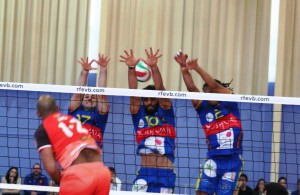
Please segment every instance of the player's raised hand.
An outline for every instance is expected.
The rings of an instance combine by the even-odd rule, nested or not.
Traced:
[[[95,62],[100,66],[104,68],[107,67],[108,64],[110,60],[110,58],[106,56],[104,56],[104,54],[99,53],[98,56],[98,60],[92,60]]]
[[[135,58],[133,54],[133,50],[131,48],[130,50],[130,54],[128,51],[124,50],[124,52],[126,55],[127,56],[120,55],[120,58],[123,58],[119,60],[121,61],[119,62],[123,62],[126,63],[128,67],[135,67],[138,63],[140,59],[139,58]]]
[[[198,66],[197,58],[195,59],[193,59],[187,62],[187,66],[189,70],[190,69],[191,70],[197,68],[195,67],[199,67]]]
[[[188,57],[188,55],[183,53],[184,52],[180,51],[174,56],[175,61],[182,67],[180,68],[187,68],[187,64],[186,61]]]
[[[87,56],[86,60],[83,58],[79,58],[81,59],[76,61],[81,64],[83,69],[87,71],[91,70],[95,70],[98,68],[94,68],[91,66],[93,62],[93,60],[89,62],[88,58]]]
[[[162,57],[162,54],[159,54],[159,50],[158,48],[155,54],[154,54],[151,46],[150,49],[150,54],[146,48],[145,51],[145,52],[147,56],[147,59],[142,59],[143,62],[150,66],[156,66],[158,61],[158,58]]]

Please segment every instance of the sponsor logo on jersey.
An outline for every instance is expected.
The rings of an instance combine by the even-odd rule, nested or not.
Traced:
[[[205,132],[206,137],[207,137],[214,134],[220,133],[220,132],[228,130],[228,129],[236,127],[237,128],[241,128],[241,123],[239,119],[235,116],[233,114],[229,114],[229,115],[223,117],[216,120],[216,121],[203,125],[203,128]]]
[[[136,139],[137,143],[139,143],[146,138],[152,136],[169,137],[175,139],[176,135],[176,131],[174,127],[172,125],[168,125],[168,124],[166,125],[159,126],[153,127],[151,127],[140,129],[136,132]]]
[[[208,122],[212,122],[214,119],[214,115],[211,113],[207,113],[206,115],[206,119]]]
[[[143,119],[140,119],[139,122],[138,127],[140,128],[144,127],[145,123]]]

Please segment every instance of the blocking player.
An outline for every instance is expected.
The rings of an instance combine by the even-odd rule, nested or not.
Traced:
[[[174,143],[176,135],[175,126],[175,118],[171,100],[166,98],[153,98],[147,97],[143,98],[137,97],[130,97],[130,113],[131,111],[136,137],[136,141],[138,145],[137,154],[141,156],[141,167],[137,173],[132,190],[142,192],[170,193],[174,193],[176,175],[174,172],[174,153],[175,145]],[[163,55],[159,55],[159,49],[154,54],[151,47],[149,52],[145,50],[147,57],[144,61],[151,68],[154,85],[150,85],[143,89],[150,90],[165,90],[160,72],[157,66],[157,61]],[[134,57],[132,49],[130,52],[124,51],[126,56],[122,56],[120,61],[126,63],[128,67],[128,80],[130,89],[137,89],[138,82],[135,71],[135,67],[140,59]]]
[[[241,157],[242,151],[242,128],[240,118],[240,114],[237,102],[216,101],[196,100],[192,100],[192,103],[198,114],[207,140],[208,148],[207,159],[199,179],[196,187],[197,195],[206,195],[215,193],[219,195],[232,195],[237,183],[238,178],[242,167],[242,161]],[[233,89],[229,88],[229,83],[223,83],[214,79],[197,64],[197,59],[186,62],[188,56],[180,51],[175,57],[175,59],[180,65],[183,78],[188,90],[191,92],[200,92],[200,91],[195,84],[189,70],[195,70],[202,78],[205,82],[203,88],[203,92],[208,93],[224,93],[231,94]]]
[[[81,122],[69,115],[65,115],[60,112],[55,100],[50,95],[44,95],[39,98],[37,105],[37,114],[43,121],[35,133],[35,141],[43,163],[46,170],[51,177],[56,183],[60,183],[60,195],[102,194],[104,195],[109,194],[110,184],[110,171],[105,167],[101,161],[101,152],[95,141],[86,129],[82,128]],[[58,168],[56,164],[56,160],[62,169],[62,173]]]
[[[106,95],[82,94],[74,94],[71,99],[68,113],[76,118],[81,121],[85,128],[88,129],[90,133],[100,147],[102,146],[103,135],[104,133],[108,117],[109,110],[109,106]],[[93,60],[89,62],[87,57],[86,60],[82,58],[78,61],[82,66],[82,70],[79,76],[77,83],[78,86],[86,86],[89,70],[92,70],[91,63],[96,62],[100,67],[100,74],[98,80],[98,87],[106,87],[107,70],[107,66],[111,58],[106,57],[102,54],[98,53],[98,60]]]

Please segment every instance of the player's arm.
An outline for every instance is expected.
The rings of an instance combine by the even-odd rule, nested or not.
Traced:
[[[142,60],[145,62],[143,63],[145,63],[151,68],[153,81],[154,81],[155,89],[158,90],[165,90],[162,77],[159,69],[157,65],[158,60],[161,56],[162,58],[162,54],[159,54],[159,48],[154,54],[152,49],[151,47],[149,52],[146,48],[145,51],[147,58]],[[159,102],[160,106],[164,109],[169,109],[171,106],[171,100],[168,98],[159,98]]]
[[[184,81],[187,88],[189,92],[200,92],[200,91],[195,84],[193,79],[191,75],[187,66],[186,61],[188,57],[188,55],[187,54],[183,54],[183,52],[179,52],[174,58],[176,62],[180,65],[183,78]],[[192,104],[196,107],[203,101],[201,100],[192,100]]]
[[[57,168],[56,163],[54,156],[53,151],[51,147],[47,147],[40,151],[40,155],[44,166],[46,170],[53,180],[57,183],[59,183],[61,178],[61,173],[59,169]]]
[[[139,61],[139,59],[134,57],[132,48],[131,50],[130,48],[130,52],[124,50],[124,52],[126,56],[120,56],[121,58],[120,62],[125,62],[128,67],[128,84],[130,89],[137,89],[138,83],[136,75],[135,68]],[[140,97],[136,97],[132,96],[130,98],[130,111],[132,114],[136,114],[138,111],[141,105],[141,101]]]
[[[230,89],[223,86],[215,81],[215,79],[210,76],[203,68],[198,65],[197,59],[193,59],[187,63],[188,68],[190,69],[194,69],[202,78],[208,85],[211,89],[213,93],[232,93]]]
[[[100,73],[98,79],[98,87],[106,87],[107,85],[107,66],[110,60],[111,59],[107,57],[100,53],[98,55],[98,60],[94,60],[100,67]],[[100,114],[105,114],[109,112],[109,106],[107,98],[105,95],[97,95],[97,107]]]
[[[53,180],[58,183],[60,182],[61,174],[59,170],[56,165],[56,161],[54,157],[54,153],[52,149],[51,143],[45,129],[43,125],[40,125],[36,132],[35,133],[34,137],[35,137],[36,148],[37,147],[44,166],[46,170]],[[47,186],[48,184],[48,178],[47,180]]]
[[[88,56],[86,59],[82,58],[80,58],[80,60],[76,61],[82,65],[82,69],[76,84],[78,86],[86,86],[87,82],[88,74],[89,74],[89,70],[95,69],[96,68],[92,68],[91,65],[93,61],[88,62]],[[71,112],[73,111],[81,105],[81,101],[83,97],[83,94],[74,94],[71,99],[69,108]]]

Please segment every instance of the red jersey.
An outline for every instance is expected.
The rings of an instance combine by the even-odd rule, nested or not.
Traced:
[[[69,167],[83,149],[86,148],[94,149],[100,153],[100,151],[96,144],[94,139],[90,137],[89,131],[82,127],[81,122],[74,118],[74,117],[57,112],[52,114],[45,119],[44,118],[43,124],[40,125],[35,134],[35,138],[38,150],[40,151],[48,147],[52,147],[54,154],[55,158],[63,169],[65,169]]]

